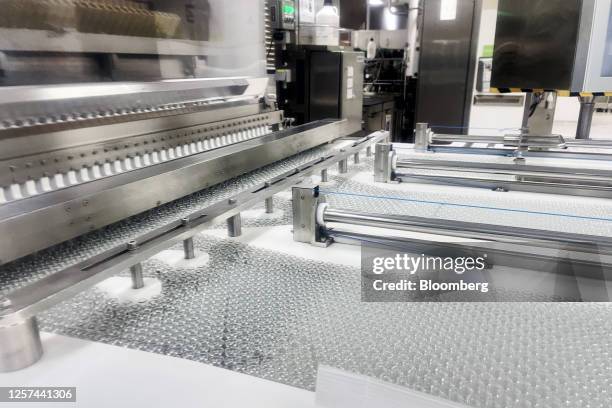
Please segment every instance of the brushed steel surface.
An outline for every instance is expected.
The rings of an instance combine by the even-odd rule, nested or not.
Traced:
[[[34,316],[50,307],[67,299],[105,279],[153,256],[163,250],[192,237],[211,225],[234,216],[260,202],[267,197],[303,182],[305,178],[331,166],[357,152],[388,137],[386,132],[378,132],[355,141],[352,145],[334,153],[307,163],[295,169],[253,186],[230,199],[218,202],[189,215],[189,217],[174,221],[134,238],[130,243],[119,243],[98,254],[14,290],[6,295],[8,308],[0,309],[0,325],[9,325]]]
[[[258,103],[230,107],[222,106],[201,112],[139,121],[60,131],[46,134],[32,134],[20,137],[0,140],[0,186],[5,187],[59,174],[65,174],[72,170],[76,171],[109,162],[128,159],[145,154],[204,141],[261,127],[277,126],[282,120],[282,111],[265,111]]]
[[[0,206],[0,235],[11,236],[12,240],[3,240],[0,244],[0,259],[4,263],[18,258],[155,207],[298,153],[350,134],[347,121],[324,121],[291,129],[216,150],[99,180]]]
[[[205,100],[242,97],[263,97],[268,82],[268,78],[229,77],[224,78],[169,80],[154,82],[128,82],[35,86],[12,86],[0,88],[0,121],[8,121],[11,126],[19,126],[18,119],[26,125],[29,119],[33,119],[37,122],[40,118],[53,116],[70,115],[77,113],[96,114],[110,110],[121,110],[148,109]]]

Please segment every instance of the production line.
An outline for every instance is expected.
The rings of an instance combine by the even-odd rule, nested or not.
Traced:
[[[598,46],[599,12],[607,1],[560,3],[554,14],[526,1],[500,0],[491,88],[498,103],[509,90],[524,91],[524,121],[513,130],[489,129],[491,134],[472,133],[468,126],[476,59],[445,76],[432,67],[436,54],[449,67],[477,38],[443,50],[457,30],[474,32],[482,3],[458,4],[454,18],[443,0],[365,2],[364,30],[341,30],[346,2],[215,0],[170,4],[154,1],[30,1],[55,12],[30,14],[14,0],[0,23],[0,264],[0,387],[75,387],[76,399],[53,403],[60,407],[228,406],[330,408],[366,407],[497,408],[609,407],[612,402],[610,301],[612,262],[612,139],[588,139],[594,98],[602,97],[601,79],[575,59],[568,75],[541,76],[546,61],[524,66],[507,62],[538,57],[516,46],[562,12],[578,32],[568,43],[589,62]],[[580,95],[581,106],[577,139],[552,132],[555,101],[562,94]],[[456,75],[464,80],[460,103],[448,102]],[[446,111],[429,100],[438,91]],[[373,28],[397,20],[395,29]],[[408,277],[394,280],[399,270],[408,271]]]

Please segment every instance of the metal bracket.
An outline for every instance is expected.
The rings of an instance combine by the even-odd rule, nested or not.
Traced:
[[[317,221],[317,212],[319,205],[325,203],[325,198],[319,194],[319,186],[296,186],[292,188],[293,227],[293,235],[294,241],[317,245],[328,246],[331,244],[331,240],[323,235],[322,230]]]

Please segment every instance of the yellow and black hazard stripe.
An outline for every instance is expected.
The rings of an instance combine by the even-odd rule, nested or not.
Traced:
[[[525,88],[490,88],[490,93],[497,93],[501,94],[506,93],[535,93],[552,92],[556,92],[558,96],[567,97],[574,96],[591,97],[612,96],[612,92],[572,92],[568,90],[560,90]]]

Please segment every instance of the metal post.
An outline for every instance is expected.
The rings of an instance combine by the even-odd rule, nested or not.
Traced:
[[[595,109],[595,97],[579,97],[580,101],[580,111],[577,128],[576,139],[589,139],[591,130],[592,120]]]
[[[392,144],[386,143],[377,143],[375,149],[374,178],[376,182],[387,183],[393,180],[393,166],[395,153]]]
[[[33,364],[41,358],[43,352],[38,325],[35,316],[24,320],[18,323],[4,326],[0,323],[0,372],[9,372],[19,370],[27,367]]]
[[[143,269],[141,263],[136,264],[130,267],[130,271],[132,280],[132,289],[140,289],[144,287]],[[128,243],[127,247],[129,251],[133,252],[138,249],[138,245],[136,241],[132,241]],[[182,222],[185,223],[185,221]]]
[[[345,174],[348,173],[348,160],[346,159],[344,159],[338,162],[339,173],[341,174]]]
[[[325,169],[321,170],[321,182],[324,183],[328,182],[328,169]]]
[[[193,237],[192,237],[183,241],[183,245],[185,257],[186,260],[190,260],[195,259],[195,255],[194,242]]]
[[[139,264],[133,265],[130,269],[130,270],[132,281],[132,288],[135,289],[140,289],[144,287],[143,269],[141,263],[137,263]]]
[[[425,151],[428,150],[429,144],[429,131],[427,123],[417,123],[416,127],[415,138],[415,150]]]
[[[241,217],[240,213],[239,213],[234,216],[229,218],[228,218],[227,222],[228,232],[229,237],[238,237],[242,235],[241,222]]]
[[[372,155],[372,149],[371,145],[366,148],[366,155],[367,157],[371,157]]]
[[[267,197],[265,201],[265,210],[267,214],[272,214],[274,211],[274,206],[273,197]]]
[[[355,164],[359,164],[360,163],[360,159],[359,152],[358,152],[354,154],[354,162]]]
[[[393,137],[392,120],[393,116],[391,114],[387,114],[386,116],[385,114],[385,130],[389,133],[388,138],[389,140],[387,141],[391,142],[393,141]]]

